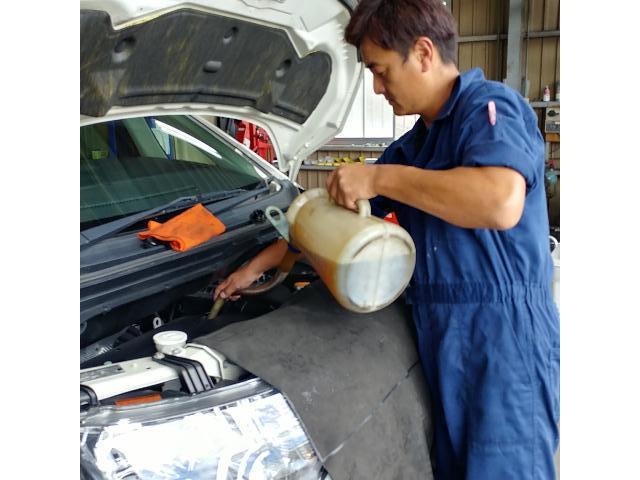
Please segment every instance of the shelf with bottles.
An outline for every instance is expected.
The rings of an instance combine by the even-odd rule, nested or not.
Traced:
[[[555,107],[559,107],[560,105],[560,101],[554,101],[556,100],[552,101],[535,101],[529,102],[529,105],[533,108],[542,108]]]

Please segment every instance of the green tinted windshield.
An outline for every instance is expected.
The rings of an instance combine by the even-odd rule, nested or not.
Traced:
[[[178,197],[250,187],[262,180],[251,161],[236,150],[234,146],[204,127],[193,119],[185,116],[159,116],[118,120],[81,127],[80,136],[81,163],[80,170],[81,193],[80,198],[80,209],[81,223],[94,223],[150,209],[169,202]]]

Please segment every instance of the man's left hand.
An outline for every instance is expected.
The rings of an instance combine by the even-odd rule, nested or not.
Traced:
[[[331,172],[326,181],[326,187],[330,197],[338,204],[352,210],[357,211],[356,201],[362,199],[370,199],[377,195],[375,188],[377,170],[377,166],[373,165],[344,165]]]

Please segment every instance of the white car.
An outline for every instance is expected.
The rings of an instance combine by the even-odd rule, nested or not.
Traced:
[[[355,49],[342,39],[355,1],[227,0],[192,2],[121,0],[81,1],[81,5],[80,330],[80,461],[82,478],[138,479],[392,479],[431,478],[429,405],[409,311],[401,300],[376,313],[356,314],[340,308],[308,264],[300,263],[283,284],[261,295],[227,303],[216,320],[207,320],[215,285],[279,236],[265,218],[264,209],[271,204],[285,210],[300,191],[294,181],[302,161],[341,130],[355,94],[362,68]],[[164,242],[138,238],[150,220],[163,222],[199,202],[225,224],[226,232],[184,252],[173,250]],[[281,172],[223,133],[214,123],[220,117],[246,119],[266,129],[274,143]]]

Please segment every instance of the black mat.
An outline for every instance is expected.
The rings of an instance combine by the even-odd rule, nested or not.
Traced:
[[[278,310],[253,320],[233,324],[197,340],[225,354],[228,358],[281,390],[294,406],[332,479],[433,479],[429,457],[431,426],[428,394],[415,345],[413,326],[406,307],[399,301],[379,312],[368,314],[353,314],[339,306],[319,281],[299,293],[287,304]]]

